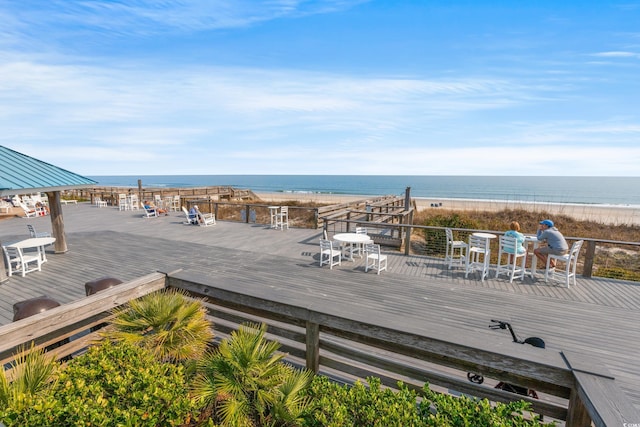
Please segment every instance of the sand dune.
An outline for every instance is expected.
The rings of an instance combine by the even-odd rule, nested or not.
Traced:
[[[440,199],[412,198],[418,210],[429,209],[443,209],[469,211],[498,211],[506,209],[523,209],[536,212],[546,212],[552,215],[565,215],[580,220],[587,220],[609,225],[640,225],[640,207],[636,206],[591,205],[581,204],[569,204],[538,202],[534,203],[528,202],[455,199]],[[340,203],[370,198],[372,196],[356,195],[342,195],[307,193],[258,193],[259,197],[266,201],[276,202],[288,200],[309,201],[320,203]]]

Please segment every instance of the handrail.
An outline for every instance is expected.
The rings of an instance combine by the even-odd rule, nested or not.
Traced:
[[[10,358],[15,349],[23,344],[33,341],[41,347],[63,337],[59,335],[72,331],[85,329],[90,326],[86,322],[100,323],[110,309],[127,303],[131,300],[165,287],[165,274],[153,273],[67,304],[62,305],[46,311],[6,325],[0,328],[0,361]]]

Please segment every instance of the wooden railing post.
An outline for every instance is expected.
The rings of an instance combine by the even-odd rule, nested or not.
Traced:
[[[319,336],[320,328],[318,323],[314,323],[306,320],[306,368],[318,374],[319,368]]]
[[[567,411],[566,427],[580,427],[591,426],[591,419],[584,404],[582,402],[575,387],[571,391]]]
[[[405,238],[405,250],[404,252],[406,256],[410,255],[411,249],[411,239],[412,229],[410,225],[414,222],[413,221],[413,210],[410,210],[408,215],[408,219],[407,224],[410,224],[409,225],[406,229]]]
[[[585,256],[585,260],[584,262],[582,276],[588,278],[592,277],[593,263],[594,263],[596,246],[596,241],[590,240],[585,243],[587,243],[587,248]]]

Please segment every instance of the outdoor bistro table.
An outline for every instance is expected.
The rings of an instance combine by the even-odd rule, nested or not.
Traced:
[[[7,247],[11,247],[23,249],[37,248],[38,253],[43,263],[47,261],[44,246],[52,244],[57,240],[53,237],[40,237],[38,238],[30,238],[20,241],[16,242],[6,245]]]
[[[471,234],[475,235],[474,236],[483,238],[488,239],[494,239],[498,237],[495,234],[482,232],[475,232]]]
[[[349,257],[345,258],[353,262],[353,245],[359,245],[372,242],[372,240],[369,236],[365,234],[349,233],[338,233],[333,236],[334,240],[344,244],[349,244]]]
[[[529,252],[528,249],[529,244],[532,243],[533,245],[533,250],[539,247],[540,241],[538,240],[536,235],[525,235],[525,239],[524,243],[527,250],[527,253],[532,255],[531,267],[529,273],[532,278],[534,278],[536,273],[537,263],[537,258],[533,252],[533,251]]]

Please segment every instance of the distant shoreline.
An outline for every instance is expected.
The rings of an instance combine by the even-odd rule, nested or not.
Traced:
[[[435,209],[469,211],[487,211],[494,212],[508,209],[513,210],[520,209],[537,212],[546,212],[552,215],[565,215],[579,220],[592,221],[603,224],[614,225],[640,225],[640,206],[632,206],[581,204],[569,203],[510,201],[434,198],[413,197],[417,210]],[[313,193],[273,192],[267,193],[255,192],[262,200],[276,202],[294,200],[303,202],[307,201],[319,203],[342,203],[359,200],[364,200],[375,197],[364,195],[353,195]]]

